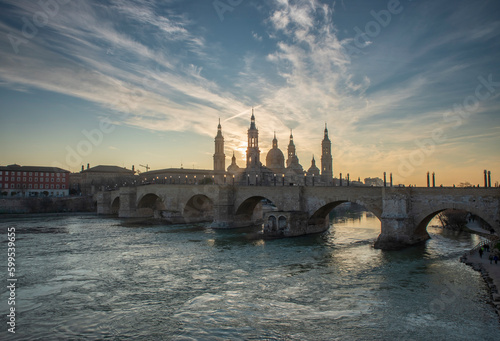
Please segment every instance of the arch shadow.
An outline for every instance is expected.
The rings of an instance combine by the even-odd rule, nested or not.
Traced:
[[[163,200],[157,195],[152,193],[148,193],[141,198],[138,202],[137,207],[137,215],[141,217],[154,217],[156,212],[160,211],[165,210],[165,206]]]
[[[213,206],[213,202],[210,198],[203,194],[196,194],[189,199],[184,207],[183,213],[183,217],[186,223],[197,222],[209,222],[213,221],[214,217]]]
[[[118,195],[113,201],[111,205],[111,214],[114,215],[118,215],[120,207],[120,198]]]
[[[236,226],[248,226],[262,224],[263,222],[263,216],[265,212],[275,211],[277,209],[273,202],[269,199],[263,196],[251,196],[243,201],[236,210],[235,215],[234,221]]]

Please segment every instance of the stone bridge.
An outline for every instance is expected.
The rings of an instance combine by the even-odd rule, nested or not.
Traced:
[[[375,243],[375,247],[385,249],[397,249],[421,242],[429,238],[426,228],[431,219],[437,214],[446,209],[463,209],[480,217],[490,225],[496,232],[500,232],[500,188],[463,188],[371,187],[253,186],[213,185],[146,185],[133,187],[123,187],[115,191],[100,192],[97,194],[98,214],[115,214],[121,217],[155,217],[169,223],[183,223],[212,222],[212,226],[218,228],[228,228],[264,224],[264,233],[271,236],[295,236],[326,231],[329,226],[329,212],[336,206],[345,202],[352,202],[362,205],[381,220],[381,233]]]

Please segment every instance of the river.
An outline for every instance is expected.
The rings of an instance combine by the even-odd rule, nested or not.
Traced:
[[[478,236],[428,227],[432,239],[421,245],[404,250],[388,252],[374,249],[372,245],[380,230],[380,221],[366,211],[334,220],[331,229],[325,234],[286,239],[266,240],[257,239],[251,229],[213,230],[204,225],[132,225],[123,220],[85,215],[56,217],[5,219],[0,221],[2,253],[0,308],[3,322],[0,332],[0,340],[8,334],[7,229],[16,228],[16,332],[8,337],[17,340],[362,340],[498,340],[500,322],[489,302],[487,287],[479,274],[459,261],[459,256],[480,241]]]

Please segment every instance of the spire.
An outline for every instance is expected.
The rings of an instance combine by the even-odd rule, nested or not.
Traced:
[[[218,138],[222,137],[222,133],[221,128],[220,117],[219,119],[219,123],[217,129],[218,129],[216,138]]]
[[[327,124],[325,121],[324,137],[324,141],[329,141],[328,133]]]
[[[311,163],[311,167],[316,167],[314,155],[313,155]]]
[[[250,128],[251,129],[256,129],[255,120],[254,112],[254,108],[252,107],[251,123]]]
[[[276,133],[274,131],[274,137],[272,141],[272,148],[274,149],[278,148],[278,142],[276,137]]]

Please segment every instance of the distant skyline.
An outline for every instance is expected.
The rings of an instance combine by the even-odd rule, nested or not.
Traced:
[[[140,164],[156,169],[175,167],[213,169],[214,138],[220,117],[225,140],[226,168],[234,150],[239,165],[243,167],[251,112],[254,106],[262,161],[271,147],[274,131],[281,149],[285,152],[291,128],[300,162],[305,169],[310,167],[312,155],[319,161],[324,126],[327,122],[332,146],[334,176],[350,174],[351,179],[383,176],[383,172],[393,173],[394,183],[426,185],[426,172],[436,172],[436,185],[452,186],[467,181],[474,185],[483,185],[483,170],[492,171],[492,185],[500,180],[500,2],[495,0],[457,1],[392,0],[290,1],[210,0],[126,1],[54,0],[29,1],[1,0],[0,5],[0,144],[0,165],[10,164],[56,166],[76,172],[84,165],[115,165],[145,171]]]

